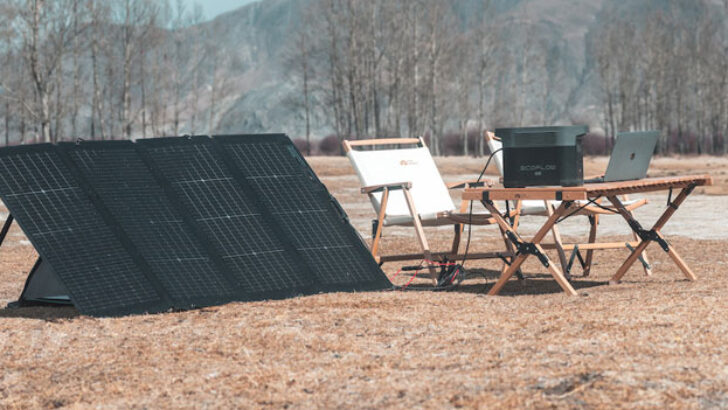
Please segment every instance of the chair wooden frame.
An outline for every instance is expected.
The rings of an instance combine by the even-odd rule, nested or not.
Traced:
[[[596,242],[597,230],[602,215],[614,215],[620,212],[615,205],[608,203],[599,206],[588,204],[573,214],[587,216],[590,225],[587,243],[563,243],[557,224],[552,224],[551,231],[554,239],[553,243],[540,245],[545,249],[557,250],[560,263],[566,277],[569,278],[575,255],[579,255],[581,250],[586,251],[586,255],[581,264],[584,277],[589,276],[592,266],[594,251],[601,250],[627,249],[631,252],[639,243],[640,239],[635,232],[632,232],[633,241],[621,242]],[[648,199],[641,199],[626,205],[622,204],[624,210],[631,215],[634,210],[647,204]],[[650,276],[652,272],[650,263],[647,253],[643,251],[639,256],[646,276]],[[542,195],[531,193],[524,193],[524,196],[516,200],[517,207],[521,209],[521,201],[531,199],[541,199]],[[555,213],[556,209],[553,201],[544,200],[546,212],[543,216],[550,217]],[[490,140],[501,141],[495,134],[485,130],[483,136],[487,144]],[[628,201],[628,195],[620,195],[621,201]],[[518,230],[518,222],[516,219],[513,229]],[[566,252],[571,251],[571,257],[567,259]]]
[[[413,184],[409,181],[362,187],[360,191],[371,198],[376,193],[382,193],[379,212],[373,226],[371,254],[380,265],[389,262],[425,259],[433,284],[437,285],[438,275],[435,261],[446,262],[461,259],[466,255],[459,254],[460,246],[464,225],[497,225],[496,219],[490,215],[476,214],[467,214],[469,201],[462,200],[459,213],[445,212],[438,213],[435,220],[430,220],[427,224],[423,222],[410,192]],[[390,224],[396,226],[412,226],[422,253],[380,255],[381,240],[385,223],[387,205],[390,192],[402,189],[412,220],[411,222]],[[422,138],[390,138],[388,139],[346,140],[342,142],[344,150],[347,153],[356,147],[366,147],[412,145],[419,147],[426,147]],[[450,251],[432,252],[424,230],[424,226],[445,226],[452,225],[454,234]],[[508,241],[504,240],[505,251],[499,252],[476,252],[467,254],[467,259],[489,259],[498,258],[504,260],[510,260],[513,256],[513,251]],[[492,185],[492,181],[462,181],[455,183],[445,184],[449,190],[456,189],[472,188],[480,186]],[[513,211],[512,216],[517,214]]]

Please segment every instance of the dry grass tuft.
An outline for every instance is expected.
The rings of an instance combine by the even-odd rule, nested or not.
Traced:
[[[626,253],[622,251],[598,253],[592,277],[575,280],[580,297],[566,297],[533,261],[524,266],[529,278],[524,284],[509,283],[502,298],[484,296],[494,279],[477,279],[452,292],[387,292],[352,294],[326,294],[280,301],[237,303],[187,312],[108,319],[96,319],[77,315],[73,309],[26,308],[0,311],[0,407],[299,407],[586,407],[728,407],[728,321],[727,240],[704,240],[677,237],[672,241],[701,278],[695,283],[686,282],[659,247],[650,247],[656,274],[648,278],[635,266],[621,285],[611,286],[604,284]],[[35,256],[15,228],[0,257],[0,303],[15,299]],[[346,161],[314,158],[311,162],[347,209],[365,222],[371,212],[365,199],[356,194]],[[413,248],[411,237],[392,235],[385,246]],[[466,174],[453,158],[440,161],[446,173]],[[705,161],[668,159],[682,169],[705,167]],[[486,230],[478,236],[478,247],[500,246]],[[468,264],[491,273],[500,268],[496,261]],[[447,244],[450,230],[435,231],[435,243]],[[728,161],[712,158],[724,171]],[[476,169],[478,162],[470,160],[465,167]],[[384,266],[391,275],[398,267]],[[664,172],[659,159],[656,170]]]

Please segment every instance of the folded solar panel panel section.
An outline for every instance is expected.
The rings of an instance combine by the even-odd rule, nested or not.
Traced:
[[[235,293],[234,282],[227,280],[225,272],[217,267],[211,256],[206,252],[202,241],[186,223],[182,214],[165,194],[161,185],[147,167],[132,141],[112,141],[108,142],[91,142],[79,145],[62,145],[98,197],[115,219],[115,224],[122,227],[130,242],[129,246],[144,270],[150,272],[177,308],[189,308],[195,306],[224,303],[233,299]]]
[[[134,143],[127,141],[86,142],[78,144],[40,145],[0,149],[0,196],[44,261],[44,276],[53,272],[69,292],[70,299],[82,313],[97,315],[117,315],[191,308],[228,302],[278,298],[329,291],[353,291],[383,289],[391,286],[340,208],[287,137],[282,135],[260,135],[153,139]]]
[[[137,143],[141,148],[180,205],[206,240],[225,266],[235,277],[236,282],[247,293],[264,297],[283,297],[316,292],[316,279],[287,244],[277,225],[267,216],[268,212],[234,176],[233,171],[220,158],[211,139],[200,138],[169,140],[145,140]]]
[[[292,245],[307,264],[312,267],[319,282],[333,289],[346,284],[373,285],[371,274],[373,261],[357,234],[349,223],[344,212],[287,137],[280,135],[275,137],[265,136],[245,138],[220,136],[214,140],[223,147],[221,153],[230,157],[231,163],[240,170],[242,175],[252,189],[251,197],[260,198],[263,208],[269,210],[276,224],[282,228]]]
[[[120,311],[131,313],[163,310],[168,304],[123,245],[113,225],[109,224],[76,174],[62,156],[57,146],[42,143],[42,145],[4,148],[0,151],[0,195],[3,201],[41,257],[52,266],[59,279],[69,291],[79,311],[100,315],[113,314]]]

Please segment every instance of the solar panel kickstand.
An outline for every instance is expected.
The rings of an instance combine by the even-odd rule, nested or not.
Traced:
[[[0,232],[0,245],[1,247],[5,239],[14,220],[14,219],[13,215],[9,213],[7,218]]]
[[[38,257],[29,273],[20,296],[17,301],[8,303],[7,307],[12,308],[45,305],[72,305],[71,299],[67,296],[68,292],[57,277],[51,266],[40,257]],[[14,220],[13,214],[9,214],[0,232],[0,248],[4,242]]]
[[[39,257],[30,272],[18,301],[7,305],[11,307],[46,306],[56,306],[60,305],[69,306],[74,304],[68,295],[68,291],[62,283],[49,263]]]
[[[13,215],[9,213],[0,232],[0,247],[2,246],[12,224],[14,219]],[[20,300],[14,302],[10,302],[7,306],[12,308],[20,306]]]

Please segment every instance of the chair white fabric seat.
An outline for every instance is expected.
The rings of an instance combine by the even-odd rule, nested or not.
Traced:
[[[362,151],[351,150],[347,154],[363,186],[371,186],[405,182],[411,183],[410,193],[417,208],[418,213],[424,221],[436,219],[438,214],[445,212],[452,212],[456,210],[447,188],[427,147],[390,150]],[[408,205],[401,190],[391,190],[387,204],[385,224],[398,224],[412,219]],[[370,196],[375,212],[379,213],[381,207],[382,193],[378,192]]]

